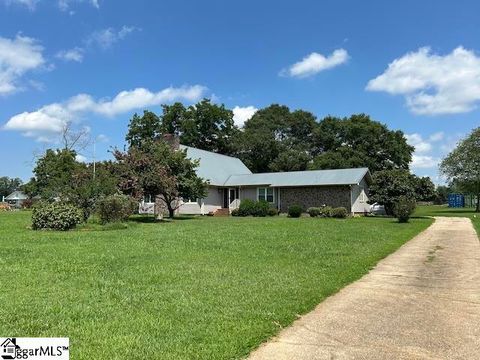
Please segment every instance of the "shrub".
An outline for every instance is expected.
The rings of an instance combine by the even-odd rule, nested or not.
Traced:
[[[100,218],[101,223],[104,224],[113,222],[124,221],[128,220],[129,216],[132,215],[138,205],[136,201],[129,196],[116,194],[108,196],[100,200],[97,205],[97,211]]]
[[[291,205],[288,209],[288,216],[294,218],[299,218],[301,215],[303,211],[303,208],[299,205]]]
[[[239,215],[239,209],[235,209],[231,211],[231,216],[238,217]]]
[[[263,217],[267,216],[268,210],[270,209],[270,205],[267,201],[261,200],[262,201],[254,202],[254,204],[251,215],[257,217]]]
[[[319,216],[325,218],[331,217],[332,215],[333,208],[329,206],[324,206],[320,208],[320,212]]]
[[[321,209],[317,207],[311,207],[307,209],[307,213],[311,216],[309,217],[316,217],[320,215],[321,211]]]
[[[253,212],[255,207],[255,201],[249,199],[245,199],[241,201],[238,211],[239,209],[238,215],[241,216],[247,216],[252,215]]]
[[[65,231],[71,229],[82,222],[82,214],[81,210],[71,205],[57,202],[52,203],[40,203],[34,206],[32,213],[32,226],[33,230],[48,229]]]
[[[264,201],[255,201],[247,199],[242,200],[238,209],[238,213],[233,216],[248,216],[263,217],[267,216],[270,206],[268,202]]]
[[[32,199],[28,198],[23,201],[22,206],[23,209],[30,209],[34,206],[37,201],[37,200]]]
[[[393,213],[400,223],[404,223],[408,222],[411,215],[414,211],[416,206],[415,200],[411,198],[405,197],[400,197],[393,207]]]
[[[276,208],[270,207],[267,212],[267,215],[270,216],[276,216],[280,213],[279,212]]]
[[[348,212],[346,208],[344,207],[338,207],[331,210],[331,217],[338,218],[345,218],[348,216]]]

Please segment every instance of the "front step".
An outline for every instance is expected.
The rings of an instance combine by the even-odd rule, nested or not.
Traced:
[[[229,209],[227,208],[220,208],[222,209],[218,209],[214,212],[214,216],[229,216],[230,214]]]

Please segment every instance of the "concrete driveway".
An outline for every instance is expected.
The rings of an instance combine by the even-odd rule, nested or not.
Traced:
[[[290,327],[285,329],[275,338],[263,345],[251,354],[250,359],[260,360],[307,359],[480,359],[480,244],[469,218],[436,218],[435,224],[379,263],[375,269],[358,281],[343,289],[317,306],[315,310],[299,319]]]

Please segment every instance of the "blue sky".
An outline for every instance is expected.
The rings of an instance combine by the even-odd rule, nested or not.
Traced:
[[[275,102],[313,112],[319,119],[327,115],[343,116],[363,112],[395,129],[403,130],[411,143],[417,146],[412,170],[419,175],[430,175],[437,183],[437,162],[458,140],[480,124],[478,105],[480,101],[480,3],[473,1],[302,1],[209,1],[33,0],[0,0],[0,176],[18,176],[26,180],[30,177],[34,155],[48,147],[55,147],[58,131],[66,120],[78,127],[87,127],[97,140],[97,158],[108,158],[108,148],[123,145],[128,121],[134,112],[145,109],[160,112],[160,104],[175,101],[191,103],[205,96],[235,109],[236,121],[240,124],[257,109]],[[93,150],[89,147],[82,152],[83,158],[91,159]]]

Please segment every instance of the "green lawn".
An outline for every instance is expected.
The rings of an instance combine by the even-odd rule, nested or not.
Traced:
[[[435,216],[458,217],[469,217],[472,221],[477,232],[480,237],[480,213],[475,213],[475,208],[450,208],[445,205],[433,205],[431,206],[418,206],[414,215],[417,216]]]
[[[3,286],[0,296],[0,333],[6,336],[69,336],[73,359],[225,359],[240,358],[302,314],[307,312],[326,297],[364,274],[381,259],[431,224],[432,220],[425,218],[414,219],[408,224],[401,224],[386,218],[323,219],[303,218],[197,218],[166,223],[130,222],[127,229],[105,231],[37,232],[29,230],[29,212],[0,213],[0,281]]]

